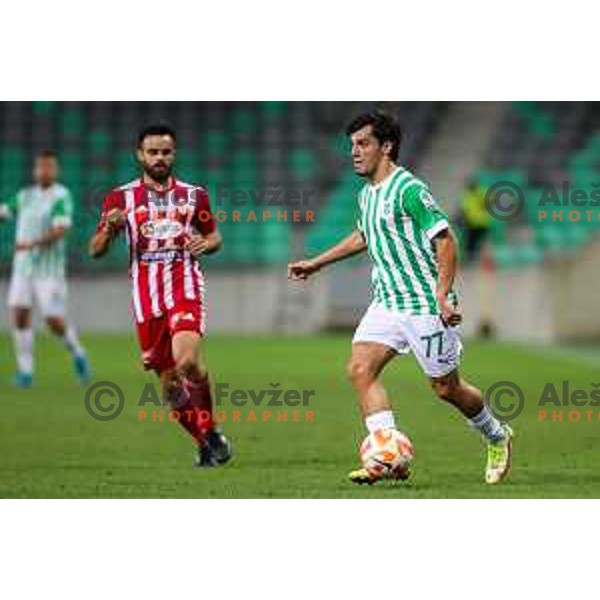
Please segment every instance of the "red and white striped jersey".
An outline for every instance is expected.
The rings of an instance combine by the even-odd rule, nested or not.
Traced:
[[[161,193],[139,179],[115,189],[104,199],[99,230],[106,225],[106,219],[110,212],[117,208],[126,216],[125,224],[118,229],[125,229],[129,251],[129,270],[132,281],[133,311],[137,323],[142,323],[150,319],[161,316],[178,305],[182,301],[198,301],[204,310],[204,277],[198,262],[184,247],[187,237],[191,233],[207,234],[215,231],[216,227],[206,190],[202,187],[188,184],[172,178],[169,187]]]

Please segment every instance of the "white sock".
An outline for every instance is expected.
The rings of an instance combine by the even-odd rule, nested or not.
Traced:
[[[394,416],[391,410],[386,410],[370,415],[364,420],[369,433],[384,429],[395,429],[396,427]]]
[[[62,341],[66,348],[70,351],[73,356],[80,357],[85,356],[85,352],[79,341],[77,334],[72,326],[68,326],[64,335],[62,338]]]
[[[26,329],[13,329],[13,341],[17,364],[19,372],[24,373],[32,374],[34,365],[33,362],[33,330],[30,328]]]
[[[497,442],[505,438],[506,434],[501,424],[485,406],[480,413],[473,418],[469,420],[470,425],[475,429],[481,433],[483,437],[492,442]]]

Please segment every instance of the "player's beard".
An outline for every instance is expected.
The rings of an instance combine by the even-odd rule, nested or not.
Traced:
[[[172,172],[172,166],[167,165],[163,163],[161,166],[164,168],[157,168],[157,166],[153,166],[145,164],[144,167],[144,171],[151,179],[160,184],[167,182]]]

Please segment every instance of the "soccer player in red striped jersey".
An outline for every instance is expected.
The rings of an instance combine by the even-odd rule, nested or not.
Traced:
[[[176,153],[176,136],[173,130],[163,125],[154,125],[143,129],[138,138],[137,158],[143,170],[139,179],[114,189],[104,200],[100,222],[90,244],[90,255],[96,258],[103,256],[119,233],[125,232],[129,250],[129,270],[132,282],[132,309],[145,368],[156,372],[160,377],[164,394],[179,417],[179,423],[191,434],[198,446],[197,466],[218,466],[231,458],[231,444],[213,423],[211,393],[208,373],[200,348],[205,329],[205,284],[198,258],[219,251],[222,240],[211,211],[208,195],[203,187],[182,182],[172,174]]]

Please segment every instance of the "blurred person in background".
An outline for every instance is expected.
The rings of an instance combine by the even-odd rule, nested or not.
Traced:
[[[460,203],[460,207],[459,222],[463,229],[464,234],[465,258],[467,262],[471,262],[475,261],[479,258],[481,249],[488,235],[490,228],[490,215],[486,209],[485,200],[487,190],[475,180],[471,180],[468,184]]]
[[[90,376],[90,369],[88,360],[74,328],[67,318],[66,245],[66,234],[72,224],[73,204],[69,190],[58,182],[59,170],[58,158],[54,152],[44,150],[35,157],[33,173],[34,184],[19,191],[15,197],[0,205],[0,219],[16,218],[15,249],[8,298],[8,303],[13,319],[13,340],[17,366],[16,385],[23,388],[32,386],[34,371],[32,311],[34,297],[49,329],[64,345],[73,358],[75,373],[82,386],[88,383]]]
[[[493,229],[501,227],[502,223],[493,220],[486,206],[486,198],[487,188],[474,178],[468,182],[460,203],[459,211],[457,217],[457,224],[460,229],[465,262],[473,265],[479,270],[480,302],[480,321],[477,329],[479,337],[486,338],[491,338],[495,336],[494,315],[494,301],[495,267],[492,251],[489,242],[493,235]]]

